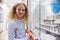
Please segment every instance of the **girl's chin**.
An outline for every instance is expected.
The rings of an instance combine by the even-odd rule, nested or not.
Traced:
[[[22,18],[24,16],[19,16],[19,18]]]

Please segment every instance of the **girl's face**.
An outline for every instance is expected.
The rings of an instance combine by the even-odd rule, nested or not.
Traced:
[[[21,4],[17,6],[16,9],[16,13],[19,18],[23,17],[25,13],[25,6]]]

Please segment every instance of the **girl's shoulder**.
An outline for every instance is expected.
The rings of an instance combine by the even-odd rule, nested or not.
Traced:
[[[7,22],[9,23],[7,24],[9,28],[12,27],[12,28],[16,28],[17,26],[17,21],[13,20],[9,21],[11,22]]]
[[[18,20],[14,19],[16,20],[12,20],[7,24],[11,25],[9,24],[14,25],[25,25],[23,21],[19,20]]]
[[[12,21],[8,22],[8,24],[16,24],[16,21],[14,20],[10,20]]]
[[[13,20],[12,19],[10,23],[15,24],[24,24],[24,22],[22,20],[14,19]]]

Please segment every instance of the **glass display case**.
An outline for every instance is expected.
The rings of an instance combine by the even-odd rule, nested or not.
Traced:
[[[60,4],[58,4],[56,3],[57,0],[53,2],[53,0],[42,0],[40,4],[41,5],[41,27],[40,28],[41,28],[41,30],[44,30],[44,34],[46,34],[46,36],[50,37],[48,35],[51,35],[50,38],[51,38],[52,35],[55,39],[52,39],[53,40],[59,39],[60,40],[59,37],[60,37],[60,33],[59,34],[60,30],[59,29],[60,29],[60,18],[59,18],[60,16],[59,15],[60,15],[60,12],[56,12],[58,10],[59,7],[56,6],[57,5],[60,6]],[[55,4],[52,5],[52,2],[55,3]],[[49,40],[48,38],[46,40]],[[55,7],[57,7],[56,9]],[[59,2],[60,3],[60,2]],[[59,21],[58,21],[59,20]],[[43,37],[42,37],[43,38]],[[51,40],[51,39],[50,40]]]

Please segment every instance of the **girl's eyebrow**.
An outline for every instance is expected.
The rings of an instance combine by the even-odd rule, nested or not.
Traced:
[[[22,8],[17,8],[20,9]],[[25,9],[24,7],[23,9]]]

